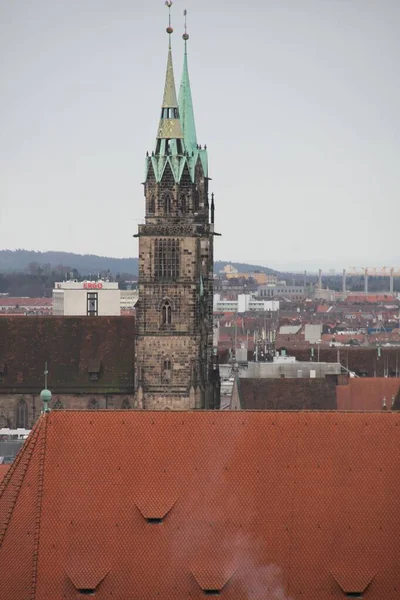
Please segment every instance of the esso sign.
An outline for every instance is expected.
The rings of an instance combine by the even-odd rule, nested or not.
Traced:
[[[84,289],[101,289],[103,288],[103,284],[101,283],[93,283],[85,282],[84,285]]]

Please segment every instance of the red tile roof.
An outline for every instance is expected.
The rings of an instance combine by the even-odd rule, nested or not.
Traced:
[[[398,505],[400,482],[398,461],[400,416],[397,412],[361,413],[313,412],[79,412],[54,412],[41,417],[26,444],[0,485],[0,567],[1,597],[7,600],[79,599],[78,590],[96,589],[96,600],[139,598],[145,600],[187,598],[202,600],[206,592],[219,590],[225,599],[342,600],[345,593],[365,592],[368,600],[398,600],[400,577],[397,564],[400,523]]]
[[[361,293],[362,294],[349,294],[344,302],[349,303],[378,303],[383,302],[394,301],[395,297],[390,294],[370,294],[366,295]]]
[[[0,464],[0,483],[1,481],[8,470],[10,465],[6,464]]]
[[[347,385],[337,386],[337,402],[339,410],[361,410],[365,411],[370,410],[376,411],[382,409],[383,399],[386,399],[387,408],[391,409],[392,398],[395,398],[400,388],[400,379],[396,378],[384,378],[350,378]]]
[[[348,343],[352,340],[356,340],[363,343],[366,341],[366,335],[364,334],[354,333],[350,334],[346,333],[337,333],[335,334],[323,334],[321,337],[322,342],[329,343],[333,341],[344,344]]]
[[[16,306],[32,308],[39,307],[52,307],[52,298],[36,298],[14,297],[0,296],[0,307],[14,307]]]

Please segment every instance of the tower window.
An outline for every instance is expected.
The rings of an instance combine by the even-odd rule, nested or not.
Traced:
[[[149,213],[154,213],[155,211],[155,201],[154,194],[152,194],[149,201],[149,209],[148,207]]]
[[[18,404],[17,409],[17,423],[16,421],[17,428],[27,429],[28,425],[28,408],[27,404],[25,400],[21,399]]]
[[[169,279],[175,280],[179,278],[180,264],[180,247],[179,240],[171,239],[156,239],[155,244],[154,261],[155,259],[154,274],[156,279],[168,280]]]
[[[171,305],[169,301],[167,301],[163,304],[162,309],[162,321],[163,325],[170,325],[172,322],[172,309]]]
[[[171,362],[169,359],[165,359],[163,362],[163,381],[168,382],[171,380]]]
[[[179,117],[179,112],[178,108],[174,107],[176,108],[162,108],[162,112],[161,117],[163,119],[178,119]]]
[[[185,194],[181,194],[180,197],[180,205],[181,211],[184,215],[186,213],[187,207],[186,198]]]
[[[171,196],[168,194],[167,193],[164,197],[164,214],[167,215],[171,214]]]

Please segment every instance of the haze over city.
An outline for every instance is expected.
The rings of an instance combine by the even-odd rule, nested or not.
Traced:
[[[179,83],[183,54],[183,9],[188,9],[189,63],[199,143],[208,144],[210,160],[210,190],[216,193],[216,229],[224,235],[216,242],[216,259],[256,263],[283,269],[346,267],[350,265],[397,265],[400,126],[397,118],[400,95],[398,74],[400,3],[396,0],[292,0],[239,2],[176,0],[172,12],[174,32],[172,38],[175,74]],[[89,0],[71,5],[47,0],[0,4],[0,49],[2,60],[0,123],[0,247],[89,253],[119,257],[137,256],[137,242],[132,237],[144,216],[143,182],[145,152],[153,150],[160,110],[167,44],[166,15],[156,0],[145,2]]]

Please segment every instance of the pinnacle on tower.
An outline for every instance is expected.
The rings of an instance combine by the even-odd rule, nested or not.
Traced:
[[[182,145],[183,136],[181,124],[179,118],[179,114],[174,75],[171,44],[171,36],[173,32],[171,25],[171,11],[172,1],[168,0],[165,3],[169,10],[169,25],[166,30],[169,36],[168,54],[167,63],[166,75],[160,122],[157,135],[157,142],[156,155],[161,154],[183,154],[183,143]]]
[[[187,32],[187,24],[186,20],[187,14],[187,10],[184,11],[185,21],[185,31],[183,35],[184,43],[185,47],[184,52],[184,62],[179,94],[179,110],[182,126],[184,136],[185,146],[189,152],[197,148],[197,140],[195,122],[192,98],[190,81],[188,69],[187,50],[187,42],[189,38],[189,34]]]

